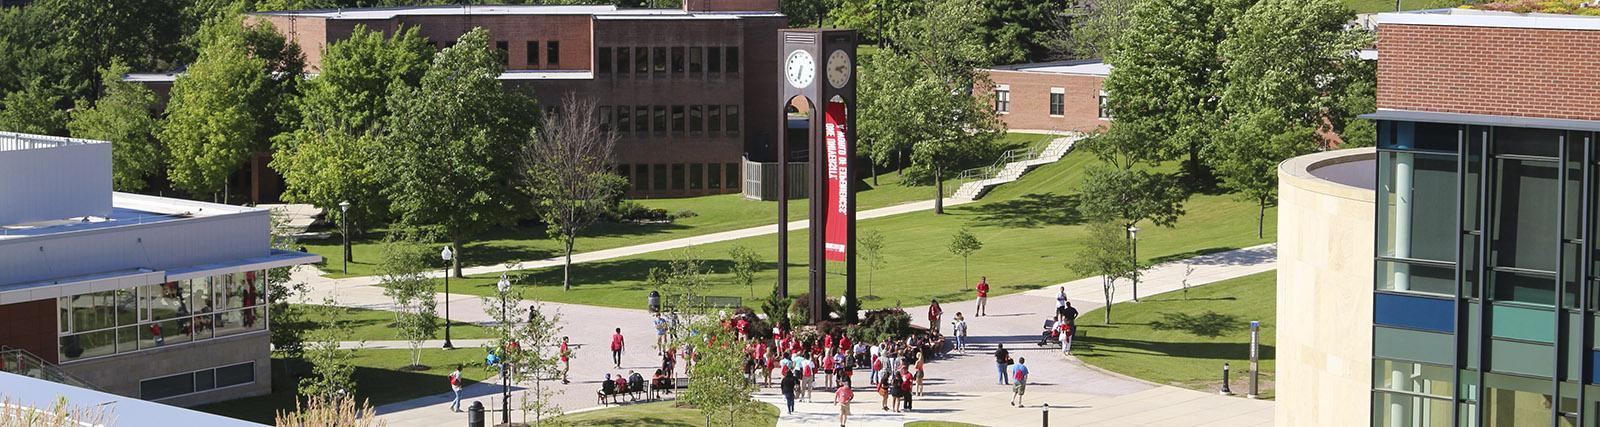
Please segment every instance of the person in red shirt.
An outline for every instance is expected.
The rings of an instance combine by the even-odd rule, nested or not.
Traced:
[[[980,278],[980,282],[976,285],[977,297],[976,316],[984,316],[986,313],[986,304],[988,293],[990,289],[985,276]]]
[[[929,328],[935,333],[940,333],[940,321],[943,313],[942,308],[936,299],[932,299],[928,311]]]
[[[1062,321],[1058,323],[1058,339],[1060,340],[1062,351],[1065,355],[1070,355],[1070,350],[1072,342],[1073,332],[1073,328],[1070,322]]]
[[[610,348],[613,356],[614,364],[617,369],[620,369],[621,357],[624,347],[624,338],[620,331],[620,328],[616,328],[611,343]]]
[[[562,384],[570,384],[568,374],[570,370],[570,363],[571,351],[569,347],[569,337],[563,336],[560,344],[559,353],[560,361],[562,364]]]
[[[909,370],[906,366],[902,365],[899,374],[902,380],[900,384],[903,408],[904,412],[912,410],[912,392],[915,379],[914,375]]]

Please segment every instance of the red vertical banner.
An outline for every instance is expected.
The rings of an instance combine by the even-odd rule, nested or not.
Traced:
[[[848,206],[849,176],[848,142],[846,128],[846,108],[842,102],[827,102],[824,114],[825,159],[827,163],[827,214],[825,218],[825,236],[824,247],[825,259],[831,261],[845,261],[847,257],[847,222],[849,218]]]

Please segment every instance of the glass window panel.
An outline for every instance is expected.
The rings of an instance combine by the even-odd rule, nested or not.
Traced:
[[[671,111],[671,122],[672,131],[676,133],[681,133],[685,131],[685,106],[681,105],[673,105]]]
[[[210,369],[202,370],[194,373],[195,388],[195,392],[206,391],[216,388],[216,384],[214,370]]]
[[[611,73],[612,61],[612,57],[611,48],[607,47],[598,48],[597,57],[597,63],[596,67],[601,75],[608,75]]]
[[[640,132],[649,132],[649,106],[635,106],[635,131]]]
[[[246,332],[250,330],[244,323],[246,313],[251,310],[246,309],[232,310],[215,314],[213,327],[215,335],[219,337]]]
[[[187,314],[188,307],[185,298],[188,292],[188,281],[175,281],[157,285],[147,286],[144,293],[146,305],[144,309],[149,310],[149,317],[154,320],[162,320],[171,319]]]
[[[1496,154],[1528,155],[1532,156],[1555,157],[1559,155],[1559,139],[1564,133],[1558,130],[1508,127],[1495,127],[1491,135],[1494,141],[1494,149]]]
[[[546,65],[553,66],[558,66],[560,62],[560,46],[559,41],[548,41],[547,44],[546,61]]]
[[[1432,123],[1380,121],[1379,132],[1379,148],[1384,149],[1409,150],[1428,150],[1433,151],[1456,152],[1458,148],[1458,133],[1462,129],[1461,125]]]
[[[125,326],[116,329],[116,333],[115,352],[120,353],[130,352],[139,349],[138,342],[141,336],[139,330],[140,326]]]
[[[664,164],[657,164],[652,167],[653,175],[653,186],[655,190],[666,190],[668,187],[668,167]]]
[[[1550,393],[1551,382],[1547,379],[1536,379],[1495,374],[1485,374],[1486,384],[1485,393],[1482,403],[1484,407],[1484,425],[1491,426],[1549,425],[1552,419],[1552,405]]]
[[[539,42],[535,40],[530,40],[525,43],[525,49],[526,63],[528,68],[538,68],[539,59]],[[609,74],[611,71],[609,65],[611,61],[610,52],[610,48],[603,47],[598,49],[598,58],[599,62],[606,65],[605,67],[597,67],[599,74]]]
[[[637,47],[634,49],[635,53],[634,60],[635,64],[634,71],[636,73],[636,77],[644,77],[649,71],[649,55],[648,48],[644,47]]]
[[[1391,360],[1375,359],[1374,364],[1373,382],[1376,389],[1402,391],[1431,395],[1446,398],[1451,398],[1455,370],[1451,367]]]
[[[266,329],[268,323],[266,320],[269,307],[264,305],[246,310],[245,317],[245,327],[254,330],[262,330]]]
[[[635,181],[637,190],[649,190],[649,165],[645,164],[636,164],[634,167]]]
[[[1426,293],[1449,296],[1454,296],[1455,282],[1455,274],[1453,269],[1388,261],[1378,261],[1376,282],[1380,290]]]
[[[1384,152],[1379,154],[1380,218],[1379,228],[1380,244],[1380,256],[1447,261],[1455,261],[1455,214],[1457,202],[1456,162],[1453,157],[1448,156],[1408,153]]]
[[[1554,305],[1554,279],[1549,277],[1498,271],[1490,275],[1491,297],[1499,301],[1512,301],[1532,304],[1547,305]]]
[[[671,72],[675,75],[681,77],[685,70],[685,52],[684,47],[671,47]]]
[[[633,130],[632,127],[632,122],[630,119],[632,115],[632,108],[628,106],[616,106],[616,121],[617,125],[616,129],[621,133],[627,133]]]
[[[713,132],[717,132],[722,130],[722,123],[721,106],[717,105],[710,105],[706,107],[707,109],[707,130]]]
[[[667,116],[667,107],[658,105],[653,108],[654,113],[652,126],[655,132],[660,133],[664,133],[668,131]]]
[[[717,74],[722,72],[722,51],[720,47],[707,47],[707,62],[708,72],[712,74]]]
[[[731,46],[727,48],[726,57],[726,72],[731,73],[740,73],[740,58],[739,47],[735,46]]]
[[[108,355],[115,353],[116,337],[116,329],[108,329],[107,330],[69,335],[60,338],[60,361],[73,360]]]
[[[1449,399],[1435,399],[1416,396],[1382,392],[1374,392],[1372,413],[1374,426],[1392,427],[1450,427],[1454,407]]]
[[[1479,200],[1482,196],[1481,192],[1483,148],[1482,144],[1487,135],[1487,127],[1473,126],[1468,131],[1468,138],[1465,171],[1467,175],[1464,184],[1462,203],[1464,211],[1462,228],[1468,230],[1481,230],[1482,226],[1479,216],[1480,206]]]
[[[689,106],[689,130],[692,132],[699,132],[704,130],[704,116],[703,111],[704,107],[700,105]]]
[[[116,321],[118,325],[135,325],[138,321],[137,302],[136,288],[130,288],[126,289],[120,289],[115,291],[115,299]]]
[[[629,47],[616,47],[617,71],[620,74],[625,74],[630,73],[632,69],[630,65],[632,61],[631,51]]]
[[[703,71],[703,47],[688,47],[688,72],[693,76],[697,75]]]
[[[671,174],[672,190],[684,190],[685,164],[673,164],[671,168]]]
[[[215,370],[216,382],[217,387],[225,387],[243,384],[250,383],[255,381],[255,365],[253,361],[247,363],[218,368]]]
[[[729,163],[725,165],[726,188],[731,189],[739,189],[742,180],[739,175],[740,169],[738,163]]]
[[[188,317],[157,322],[142,326],[142,332],[147,335],[155,347],[160,346],[187,342],[192,340],[192,336],[188,333],[187,326],[190,322]]]
[[[1462,267],[1462,288],[1461,295],[1464,297],[1475,298],[1479,297],[1478,290],[1478,249],[1480,236],[1472,235],[1462,235],[1463,252]]]
[[[708,167],[707,177],[708,181],[708,188],[713,189],[721,189],[722,173],[722,164],[718,163],[710,163]]]
[[[703,164],[695,163],[689,165],[689,189],[694,190],[698,190],[702,188],[704,171]]]
[[[614,128],[612,121],[614,116],[613,107],[609,106],[602,106],[598,108],[598,116],[600,129],[603,131],[612,131]]]
[[[194,382],[192,372],[141,381],[140,388],[140,398],[144,400],[152,400],[193,393]]]
[[[725,106],[726,126],[726,130],[731,133],[737,133],[740,129],[740,118],[738,106],[732,105]]]
[[[657,75],[659,77],[665,74],[667,70],[667,47],[654,47],[652,53],[652,69]]]
[[[1493,204],[1495,224],[1492,230],[1491,258],[1495,265],[1549,271],[1554,270],[1556,251],[1556,210],[1551,206],[1560,194],[1557,188],[1555,162],[1509,159],[1497,159],[1495,163],[1500,172],[1494,174],[1493,191],[1496,199]]]

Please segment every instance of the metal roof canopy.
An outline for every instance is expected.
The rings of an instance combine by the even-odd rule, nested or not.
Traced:
[[[1375,112],[1359,116],[1366,119],[1379,120],[1458,124],[1492,126],[1584,131],[1600,131],[1600,121],[1589,120],[1507,116],[1454,113],[1399,110],[1382,109]]]

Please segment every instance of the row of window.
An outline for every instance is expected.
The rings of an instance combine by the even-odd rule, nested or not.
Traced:
[[[554,68],[560,66],[560,42],[555,40],[545,41],[544,46],[544,63],[540,63],[540,41],[536,40],[525,41],[525,66],[530,69],[545,68]],[[505,41],[495,41],[496,51],[500,54],[503,65],[508,68],[512,66],[510,59],[509,42]]]
[[[266,272],[252,271],[99,292],[58,298],[58,314],[59,361],[67,361],[130,352],[169,345],[266,329]]]
[[[603,129],[614,130],[620,133],[643,133],[724,132],[734,136],[740,132],[740,112],[738,105],[679,105],[631,106],[599,106],[600,121]]]
[[[664,78],[670,76],[674,78],[702,78],[706,76],[718,76],[724,73],[737,75],[740,71],[740,49],[736,46],[681,46],[665,47],[661,46],[647,47],[597,47],[595,70],[597,76],[608,77],[614,74],[620,77],[644,78],[649,77]]]
[[[1063,88],[1052,88],[1049,97],[1049,115],[1059,117],[1064,115],[1064,106],[1065,92]],[[999,113],[1010,113],[1011,92],[1008,85],[1004,85],[1000,88],[995,90],[995,111]],[[1108,95],[1102,90],[1098,96],[1097,118],[1108,119],[1112,118],[1108,103]]]
[[[620,176],[629,178],[629,190],[640,191],[667,191],[700,190],[704,189],[717,190],[727,189],[732,190],[740,188],[739,164],[735,163],[681,164],[622,164],[617,166],[617,171]]]
[[[253,383],[256,379],[255,364],[253,361],[239,364],[200,370],[140,381],[140,400],[155,400],[202,392],[227,387]]]
[[[1472,370],[1455,371],[1452,367],[1395,360],[1375,359],[1373,372],[1372,425],[1377,426],[1493,426],[1550,425],[1559,413],[1559,425],[1575,426],[1579,409],[1578,384],[1562,382],[1559,405],[1553,404],[1551,380],[1547,379],[1490,373],[1483,373],[1483,387],[1480,395],[1477,372]],[[1597,409],[1594,385],[1587,385],[1586,409]],[[1588,415],[1586,425],[1595,425],[1596,416]],[[1452,416],[1459,418],[1459,424],[1451,424]],[[1458,393],[1460,400],[1452,404]]]

